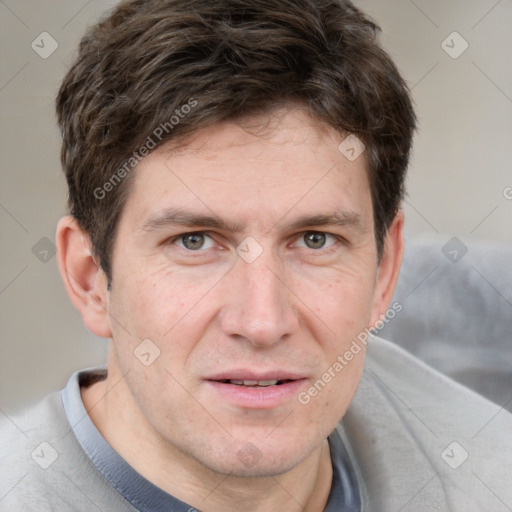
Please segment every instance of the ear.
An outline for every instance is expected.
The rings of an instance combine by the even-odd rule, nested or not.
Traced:
[[[401,266],[404,248],[403,233],[404,215],[401,209],[396,215],[386,234],[381,261],[378,268],[371,318],[371,326],[374,326],[377,321],[385,314],[393,297]]]
[[[107,310],[108,298],[107,279],[102,269],[93,256],[90,238],[80,227],[74,217],[66,216],[59,220],[56,236],[57,257],[60,273],[70,300],[81,314],[86,327],[93,333],[99,337],[110,338],[112,334]]]

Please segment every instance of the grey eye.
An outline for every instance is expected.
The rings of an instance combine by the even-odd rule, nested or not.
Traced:
[[[205,235],[201,233],[190,233],[181,236],[179,240],[181,242],[182,246],[189,250],[198,250],[202,248],[205,242]]]
[[[309,248],[314,249],[320,249],[324,247],[326,243],[327,237],[326,233],[311,231],[306,233],[305,233],[303,237],[305,245]]]

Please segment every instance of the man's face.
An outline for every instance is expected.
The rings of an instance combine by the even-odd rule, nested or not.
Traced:
[[[318,125],[301,110],[285,112],[269,131],[246,130],[234,123],[223,123],[199,131],[184,151],[171,153],[165,146],[146,157],[137,168],[128,201],[119,222],[113,256],[113,277],[108,306],[115,349],[109,371],[125,372],[125,382],[117,389],[123,403],[125,423],[162,450],[184,454],[215,471],[235,475],[277,475],[294,467],[322,443],[346,411],[360,379],[364,358],[362,350],[305,404],[304,394],[338,359],[378,313],[373,304],[378,272],[370,192],[363,155],[351,163],[337,148],[343,136]]]

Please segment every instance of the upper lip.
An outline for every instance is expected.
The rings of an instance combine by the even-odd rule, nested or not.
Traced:
[[[259,371],[244,369],[235,369],[231,370],[227,370],[217,374],[207,377],[206,380],[218,381],[229,380],[252,380],[256,381],[275,380],[296,380],[305,378],[305,375],[296,372],[279,369],[271,370]]]

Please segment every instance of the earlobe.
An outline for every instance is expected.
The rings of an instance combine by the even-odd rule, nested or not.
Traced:
[[[401,209],[396,215],[392,223],[389,228],[385,239],[382,257],[378,270],[372,310],[371,325],[372,326],[385,315],[393,296],[398,278],[402,261],[404,246],[403,235],[404,215]]]
[[[108,300],[107,279],[102,269],[93,256],[90,240],[88,235],[81,229],[76,220],[71,216],[66,216],[59,220],[56,234],[57,252],[57,259],[61,276],[70,299],[81,314],[86,326],[91,332],[100,337],[108,338],[112,336],[107,308]]]

